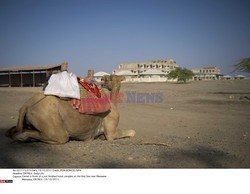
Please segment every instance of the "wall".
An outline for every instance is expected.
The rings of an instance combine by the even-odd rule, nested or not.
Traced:
[[[23,86],[33,86],[33,74],[31,73],[24,73],[23,72],[22,77]],[[16,87],[20,87],[21,85],[21,77],[20,73],[11,73],[11,86]],[[35,86],[42,86],[46,81],[46,74],[45,72],[43,73],[35,73]],[[0,86],[9,86],[9,74],[1,74],[0,77]]]

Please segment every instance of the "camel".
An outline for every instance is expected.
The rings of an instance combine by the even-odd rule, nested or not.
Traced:
[[[119,93],[121,85],[121,81],[125,79],[124,76],[111,75],[111,76],[103,76],[103,87],[111,91],[111,98],[115,99],[111,103],[111,109],[104,113],[92,115],[81,114],[72,107],[68,101],[59,98],[55,96],[46,96],[41,92],[36,94],[23,105],[19,111],[19,117],[17,122],[17,126],[11,128],[6,132],[6,136],[11,138],[16,141],[24,142],[38,140],[50,144],[64,144],[71,140],[76,140],[83,141],[92,140],[99,136],[104,136],[106,140],[110,141],[116,139],[127,137],[133,137],[135,134],[135,130],[124,130],[118,129],[119,118],[119,114],[115,97],[117,93]]]

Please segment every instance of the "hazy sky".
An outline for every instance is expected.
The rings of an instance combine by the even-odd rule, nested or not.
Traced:
[[[181,67],[194,68],[211,65],[221,67],[223,75],[230,73],[233,64],[243,57],[250,57],[250,0],[174,0],[170,1],[164,0],[72,0],[0,0],[0,67],[30,65],[58,64],[65,60],[69,62],[69,71],[82,75],[86,74],[87,69],[92,68],[96,71],[111,72],[119,63],[151,60],[161,58],[174,58]]]

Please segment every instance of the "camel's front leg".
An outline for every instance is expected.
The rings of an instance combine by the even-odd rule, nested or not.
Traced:
[[[135,130],[123,130],[116,128],[118,127],[119,119],[119,114],[116,107],[114,107],[110,110],[112,111],[104,118],[103,124],[104,130],[104,134],[107,140],[111,140],[128,137],[132,137],[135,136],[136,133]]]

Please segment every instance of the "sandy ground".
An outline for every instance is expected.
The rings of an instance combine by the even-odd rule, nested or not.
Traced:
[[[18,167],[27,168],[32,167],[36,168],[47,167],[58,168],[56,167],[65,168],[69,167],[76,168],[250,168],[250,100],[243,97],[250,97],[250,80],[239,80],[237,81],[203,81],[184,84],[163,83],[133,84],[123,84],[120,92],[133,91],[145,93],[159,92],[163,92],[163,103],[126,103],[126,98],[119,106],[121,117],[119,126],[123,129],[135,129],[137,133],[134,138],[116,140],[111,142],[100,140],[96,140],[89,142],[71,141],[64,145],[49,145],[41,142],[23,143],[16,143],[4,136],[5,131],[16,124],[19,109],[25,101],[42,88],[0,88],[0,168],[14,168]]]

